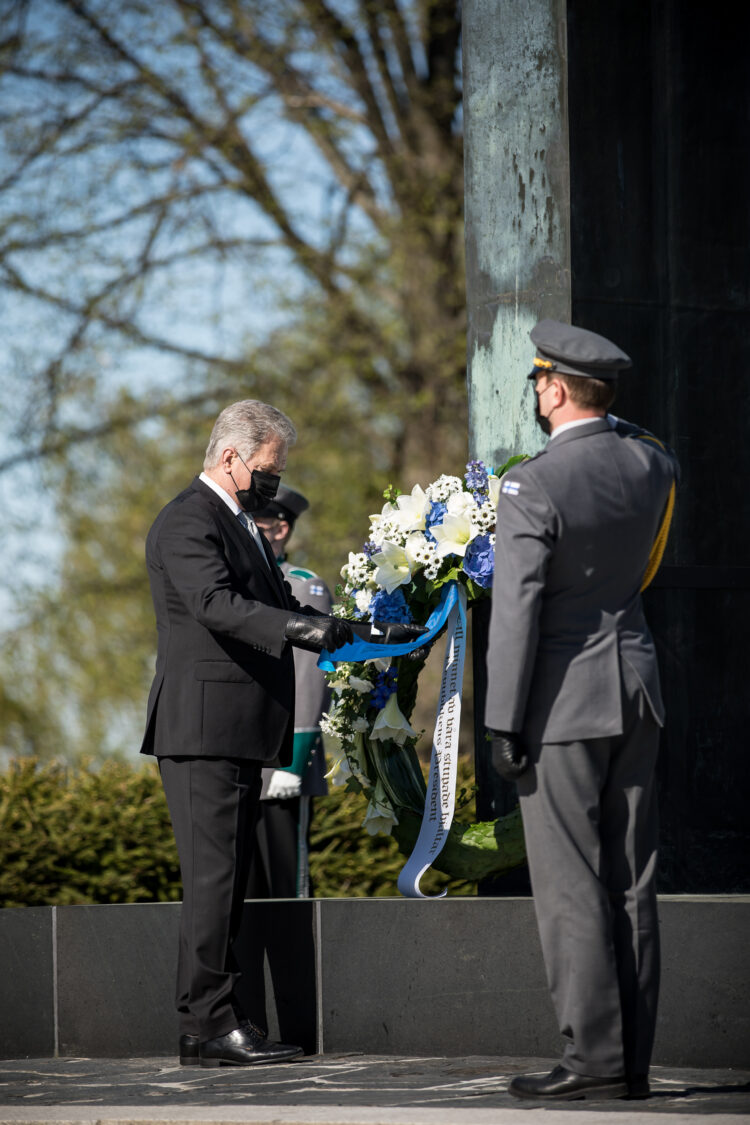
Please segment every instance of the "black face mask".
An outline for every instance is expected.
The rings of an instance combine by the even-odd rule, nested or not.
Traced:
[[[542,415],[540,408],[540,400],[541,396],[534,390],[535,405],[534,410],[536,423],[545,435],[549,436],[552,431],[551,419]],[[549,388],[550,383],[543,389],[542,394]]]
[[[552,429],[550,419],[547,417],[542,415],[540,409],[540,397],[535,393],[535,419],[537,424],[545,435],[550,435]]]
[[[244,511],[251,513],[262,509],[275,497],[280,481],[280,476],[261,470],[253,469],[251,473],[251,481],[249,489],[238,489],[232,477],[235,486],[237,502]],[[240,458],[247,469],[244,460]]]

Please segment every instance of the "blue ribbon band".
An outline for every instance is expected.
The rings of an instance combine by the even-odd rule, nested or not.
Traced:
[[[348,643],[331,653],[325,650],[319,656],[317,666],[325,672],[334,672],[336,664],[342,662],[358,663],[371,659],[381,659],[404,655],[430,642],[440,632],[446,621],[451,610],[458,600],[458,585],[453,581],[443,587],[440,601],[426,623],[427,632],[421,635],[413,641],[399,644],[381,644],[360,640]]]

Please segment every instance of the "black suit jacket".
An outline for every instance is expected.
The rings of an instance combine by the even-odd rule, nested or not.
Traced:
[[[290,612],[317,612],[311,607],[301,607],[284,580],[266,543],[266,561],[251,536],[221,498],[198,478],[160,512],[147,537],[146,558],[158,632],[156,672],[149,696],[146,730],[140,752],[160,756],[182,755],[243,758],[284,765],[291,762],[294,703],[294,667],[291,647],[283,637]]]

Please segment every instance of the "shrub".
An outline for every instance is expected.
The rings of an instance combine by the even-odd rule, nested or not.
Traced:
[[[136,765],[112,759],[97,763],[84,759],[72,765],[23,757],[14,760],[0,777],[0,907],[158,901],[179,901],[182,894],[178,861],[167,805],[154,762]],[[312,835],[311,872],[317,897],[364,897],[397,895],[396,879],[405,859],[391,837],[369,837],[362,827],[367,802],[363,796],[334,789],[328,796],[315,799]],[[454,893],[473,893],[473,887],[430,871],[421,884],[429,894],[446,886]],[[465,765],[459,782],[465,785],[468,777]]]

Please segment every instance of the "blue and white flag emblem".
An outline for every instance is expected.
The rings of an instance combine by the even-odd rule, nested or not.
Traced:
[[[506,479],[502,482],[501,491],[504,493],[515,496],[519,494],[520,488],[520,482]]]

